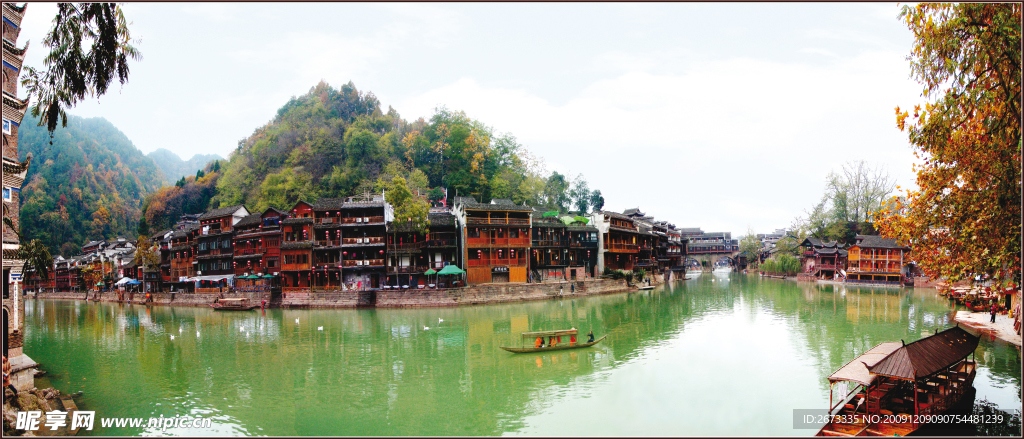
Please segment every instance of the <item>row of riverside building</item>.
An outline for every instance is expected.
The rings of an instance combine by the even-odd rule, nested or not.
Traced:
[[[643,271],[666,281],[684,279],[688,237],[673,225],[644,215],[636,208],[621,213],[598,211],[584,216],[542,211],[501,198],[484,204],[468,196],[442,201],[430,209],[428,231],[421,233],[407,223],[395,222],[392,206],[380,194],[343,198],[324,198],[312,203],[300,201],[287,210],[269,208],[261,212],[251,212],[243,205],[223,207],[200,214],[183,215],[173,228],[154,233],[148,246],[157,250],[160,262],[144,269],[132,242],[123,239],[91,242],[83,247],[83,255],[55,259],[54,276],[41,285],[36,277],[25,288],[39,290],[73,291],[93,288],[82,281],[81,268],[91,266],[107,274],[105,286],[122,277],[143,281],[137,290],[148,292],[189,291],[224,291],[228,288],[280,287],[282,291],[334,291],[444,287],[486,284],[584,280],[601,276],[605,270]],[[463,276],[443,276],[436,274],[449,266]]]

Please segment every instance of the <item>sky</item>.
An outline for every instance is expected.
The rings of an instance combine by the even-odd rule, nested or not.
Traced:
[[[349,81],[410,121],[431,117],[438,106],[461,111],[501,133],[511,133],[551,171],[584,178],[604,195],[606,211],[633,208],[681,227],[699,227],[706,232],[765,233],[789,226],[821,200],[827,175],[858,159],[885,170],[903,188],[915,187],[913,148],[896,126],[895,107],[909,108],[926,101],[908,69],[913,36],[900,19],[897,3],[426,3],[284,3],[127,3],[122,6],[142,61],[132,62],[128,83],[79,104],[68,113],[108,119],[144,153],[166,147],[186,160],[195,154],[215,153],[227,158],[239,141],[270,120],[291,97],[305,94],[322,79],[336,89]],[[56,5],[31,3],[26,11],[18,44],[31,41],[24,65],[40,67],[45,54],[42,40],[56,11]]]

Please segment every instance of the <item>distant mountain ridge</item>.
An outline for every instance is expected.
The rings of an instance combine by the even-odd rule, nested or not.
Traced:
[[[144,197],[162,187],[165,177],[152,158],[145,156],[120,130],[103,118],[85,118],[69,115],[67,127],[58,127],[51,141],[47,128],[38,126],[28,117],[18,130],[19,158],[23,160],[31,152],[33,157],[21,194],[21,232],[25,239],[38,239],[50,248],[53,254],[73,255],[79,253],[81,245],[91,240],[113,238],[120,235],[134,239]]]
[[[216,154],[197,154],[188,160],[183,160],[180,156],[173,152],[164,148],[160,148],[146,155],[151,158],[162,172],[165,177],[163,183],[167,185],[173,184],[182,177],[196,174],[198,170],[205,168],[210,162],[217,160],[223,160],[223,157]]]

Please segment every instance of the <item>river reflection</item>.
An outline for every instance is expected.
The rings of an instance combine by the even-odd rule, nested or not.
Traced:
[[[27,301],[26,350],[50,375],[38,387],[52,385],[66,393],[86,391],[78,400],[82,410],[97,410],[97,417],[211,416],[215,430],[96,429],[90,434],[113,435],[163,434],[184,435],[569,435],[574,436],[813,435],[815,430],[793,430],[792,409],[819,409],[828,406],[826,377],[855,356],[882,341],[917,339],[952,324],[950,304],[929,289],[909,290],[812,285],[734,274],[728,277],[708,275],[648,291],[552,301],[442,309],[378,310],[281,310],[221,313],[205,308],[178,308],[63,301]],[[978,348],[977,399],[987,399],[1003,410],[1020,409],[1020,353],[1016,347],[985,337]],[[498,346],[521,344],[520,332],[571,327],[609,337],[592,348],[541,354],[509,354]]]

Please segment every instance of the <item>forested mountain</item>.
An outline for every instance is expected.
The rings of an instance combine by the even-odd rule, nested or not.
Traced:
[[[164,176],[151,159],[142,154],[123,133],[103,118],[86,119],[71,115],[67,127],[56,128],[52,141],[45,127],[39,127],[28,117],[18,129],[19,158],[23,160],[30,151],[34,155],[21,194],[21,232],[26,239],[39,239],[55,254],[71,255],[79,253],[81,245],[91,240],[110,238],[118,236],[134,237],[144,197],[162,186]]]
[[[482,122],[470,119],[465,113],[439,108],[429,120],[405,121],[391,108],[385,113],[373,93],[359,92],[351,82],[335,90],[322,81],[302,96],[293,98],[279,110],[275,118],[238,144],[224,168],[210,207],[244,204],[254,212],[270,207],[288,209],[299,199],[312,202],[322,197],[340,197],[367,192],[378,193],[384,181],[396,176],[404,177],[413,191],[447,188],[450,196],[473,196],[484,203],[494,198],[508,198],[516,202],[562,210],[588,210],[596,202],[604,204],[599,191],[590,191],[581,175],[574,182],[557,173],[545,175],[542,164],[509,134],[497,134]]]
[[[191,175],[195,175],[197,171],[203,169],[211,162],[217,160],[223,160],[223,158],[216,154],[197,154],[186,161],[173,152],[163,148],[161,148],[147,154],[161,170],[165,177],[164,184],[170,185],[177,181],[182,177]]]
[[[147,236],[160,231],[169,229],[182,215],[188,213],[202,213],[209,209],[211,199],[215,196],[221,168],[220,161],[214,161],[205,165],[204,169],[197,171],[195,175],[183,177],[177,181],[174,185],[161,188],[146,198],[143,205],[144,216],[139,221],[138,233]]]

